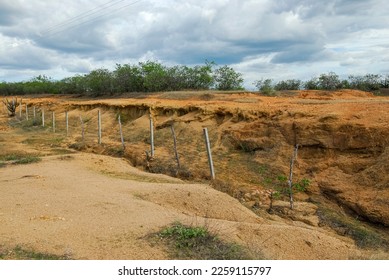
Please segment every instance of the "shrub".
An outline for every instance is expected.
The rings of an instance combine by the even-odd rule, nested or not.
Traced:
[[[332,72],[330,72],[326,74],[321,74],[318,79],[318,83],[319,89],[328,90],[334,90],[338,89],[342,87],[342,84],[340,80],[339,81],[339,77],[336,73]]]
[[[274,93],[274,88],[272,84],[272,79],[262,79],[257,81],[256,82],[255,80],[254,85],[261,93],[266,95],[270,95]]]
[[[274,87],[274,89],[278,91],[289,90],[298,90],[301,88],[302,82],[301,80],[293,79],[289,79],[291,80],[279,81]]]
[[[170,226],[165,228],[158,233],[157,233],[156,237],[165,241],[171,251],[171,255],[176,259],[187,259],[210,260],[236,260],[251,259],[251,256],[241,247],[236,244],[223,242],[216,235],[212,234],[204,227],[193,227],[184,225],[180,223],[175,223]]]
[[[243,81],[242,74],[237,72],[232,68],[226,65],[225,66],[218,68],[215,72],[214,77],[216,85],[216,89],[221,90],[239,90],[243,89]]]

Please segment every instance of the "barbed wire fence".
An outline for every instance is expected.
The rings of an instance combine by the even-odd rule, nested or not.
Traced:
[[[14,118],[25,127],[36,129],[38,133],[48,135],[52,134],[72,142],[68,147],[79,149],[87,147],[102,147],[125,157],[132,152],[144,154],[146,163],[152,173],[169,173],[169,175],[179,175],[180,171],[197,170],[202,170],[202,178],[214,180],[216,175],[212,157],[212,139],[209,135],[207,127],[200,127],[195,130],[189,128],[185,122],[171,120],[167,122],[158,123],[158,116],[143,112],[135,116],[127,115],[125,111],[118,110],[114,113],[110,110],[105,110],[101,108],[91,108],[86,110],[77,106],[70,108],[58,108],[52,104],[40,104],[30,103],[20,100],[18,111]],[[166,169],[174,169],[176,172],[166,172]],[[7,108],[3,106],[3,112],[8,113]],[[165,168],[161,168],[163,164],[169,165]],[[188,149],[188,145],[193,146]]]

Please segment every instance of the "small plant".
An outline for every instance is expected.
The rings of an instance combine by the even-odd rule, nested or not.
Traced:
[[[283,199],[287,197],[290,197],[290,192],[296,193],[301,192],[306,192],[310,186],[311,182],[308,178],[304,178],[297,182],[292,184],[292,191],[287,184],[288,180],[287,176],[283,175],[278,175],[275,179],[267,178],[264,179],[265,184],[272,187],[272,191],[270,195],[270,200],[269,211],[272,211],[273,203],[274,200],[278,200]]]
[[[223,242],[216,235],[212,234],[204,227],[193,227],[184,225],[180,223],[175,223],[156,234],[158,238],[164,240],[172,252],[171,253],[175,259],[190,259],[213,260],[229,260],[251,259],[250,255],[241,247],[235,244]]]
[[[298,182],[293,184],[293,188],[298,192],[305,192],[309,186],[311,182],[310,181],[309,179],[305,178],[304,178]]]
[[[206,229],[202,227],[187,227],[179,223],[174,224],[174,225],[163,230],[160,234],[161,237],[174,237],[176,240],[176,246],[180,248],[183,247],[194,247],[202,238],[207,237],[208,233]]]
[[[257,81],[256,82],[255,80],[254,85],[262,94],[270,96],[271,95],[273,95],[275,91],[274,92],[273,80],[271,79],[262,79]]]

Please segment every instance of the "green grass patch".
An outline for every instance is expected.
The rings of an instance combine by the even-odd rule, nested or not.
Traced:
[[[253,259],[246,249],[234,243],[227,243],[221,240],[215,235],[209,232],[207,228],[203,227],[193,227],[184,225],[180,223],[175,223],[161,230],[156,236],[158,240],[162,240],[167,245],[171,258],[178,259],[214,260],[236,260]]]
[[[30,249],[22,248],[21,246],[17,246],[12,249],[8,249],[0,247],[0,259],[5,260],[70,260],[69,256],[63,255],[58,255],[46,253],[38,252],[34,250]]]
[[[16,153],[12,153],[12,154],[1,155],[0,158],[0,165],[1,163],[4,167],[5,166],[6,162],[14,164],[28,164],[35,163],[41,161],[41,158],[35,155],[21,154]]]

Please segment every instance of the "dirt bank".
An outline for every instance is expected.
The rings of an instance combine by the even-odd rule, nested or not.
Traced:
[[[62,205],[59,213],[39,212],[11,223],[8,219],[21,208],[15,200],[9,212],[0,211],[10,227],[2,233],[2,239],[11,244],[20,243],[27,235],[32,237],[25,243],[47,250],[58,247],[57,253],[70,251],[77,258],[121,258],[126,251],[129,258],[166,258],[166,253],[150,246],[140,237],[175,220],[182,220],[188,223],[210,223],[226,238],[261,249],[266,257],[280,259],[310,259],[370,257],[378,252],[366,253],[357,249],[346,233],[344,238],[325,226],[317,210],[326,202],[337,204],[343,215],[385,226],[389,225],[388,157],[389,99],[358,91],[326,92],[305,91],[286,97],[265,97],[250,93],[163,93],[141,98],[123,98],[91,100],[57,97],[24,98],[29,105],[57,113],[56,133],[52,134],[48,116],[46,128],[10,120],[17,127],[24,126],[23,132],[3,131],[1,144],[15,150],[23,150],[47,155],[70,146],[86,151],[125,157],[132,165],[158,173],[177,174],[170,127],[174,123],[182,169],[179,176],[186,180],[208,182],[209,175],[202,131],[203,126],[209,129],[218,183],[216,187],[237,198],[236,200],[203,184],[194,185],[151,174],[140,173],[120,160],[85,154],[72,155],[71,159],[50,158],[30,166],[8,166],[0,170],[7,178],[0,185],[6,191],[15,191],[24,194],[35,198],[45,197],[52,186],[63,186],[51,194],[59,197],[62,192],[64,200],[55,200],[54,204]],[[287,213],[287,220],[266,213],[269,206],[269,190],[274,189],[279,176],[288,174],[290,158],[295,144],[300,145],[295,170],[295,180],[310,179],[308,191],[297,195],[296,213]],[[154,119],[156,155],[154,159],[146,160],[145,151],[149,150],[149,113]],[[52,236],[46,247],[41,245],[45,228],[54,236],[58,233],[59,224],[69,231],[58,239],[69,237],[68,248]],[[74,223],[77,211],[84,205],[96,205],[98,213],[95,224],[92,212]],[[101,110],[103,123],[103,145],[97,145],[97,110]],[[126,150],[121,149],[117,118],[119,114],[122,118]],[[41,186],[45,179],[47,188],[34,188],[34,195],[20,183],[26,181]],[[17,225],[31,218],[30,224],[22,226],[27,230],[16,239]],[[64,111],[69,111],[69,134],[65,135]],[[103,232],[96,223],[105,215],[108,221]],[[81,199],[72,201],[64,198],[79,191]],[[85,137],[81,140],[80,115],[84,120]],[[75,228],[79,228],[88,234],[76,238]],[[131,246],[148,248],[144,251],[131,250]],[[3,203],[10,197],[16,197],[14,193],[8,193]],[[139,213],[143,222],[134,222]],[[29,229],[40,233],[29,235]],[[55,170],[52,178],[42,174],[50,174]],[[40,172],[27,171],[32,167]],[[73,210],[64,210],[71,204]],[[132,236],[127,242],[123,236]],[[117,244],[110,239],[117,237]]]

